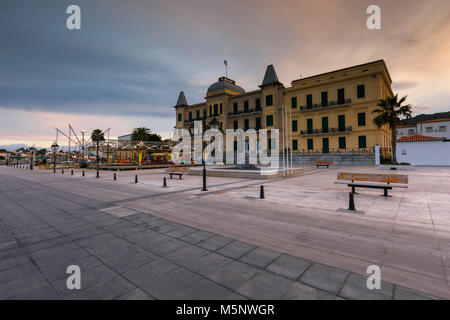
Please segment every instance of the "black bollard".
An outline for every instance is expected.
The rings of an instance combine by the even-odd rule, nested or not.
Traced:
[[[74,175],[73,168],[71,171],[71,175]]]
[[[83,169],[82,174],[83,178],[85,175],[85,171]]]
[[[349,194],[349,209],[347,210],[354,211],[355,211],[354,194],[351,191]]]
[[[135,183],[138,183],[138,177],[139,176],[135,175]]]
[[[64,169],[62,169],[61,173],[64,174]]]
[[[116,173],[114,173],[114,175],[113,180],[116,181],[117,180]]]
[[[260,199],[265,199],[264,192],[264,187],[262,184],[260,187]]]
[[[167,187],[166,178],[165,176],[163,179],[163,187]]]
[[[96,174],[96,178],[99,178],[99,170],[97,170]]]

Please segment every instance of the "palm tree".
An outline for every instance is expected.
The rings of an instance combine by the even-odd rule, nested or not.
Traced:
[[[411,104],[403,105],[407,98],[407,95],[399,99],[397,94],[393,97],[388,97],[385,99],[380,99],[377,105],[379,108],[372,111],[372,113],[378,114],[373,120],[379,129],[384,125],[389,125],[391,130],[392,150],[392,159],[394,164],[398,163],[397,162],[396,151],[396,128],[399,121],[400,121],[400,117],[406,117],[408,120],[412,115]]]
[[[97,173],[99,169],[99,142],[105,140],[104,135],[104,134],[101,129],[96,129],[92,131],[91,136],[91,140],[94,142],[96,142],[96,157]]]
[[[131,140],[136,141],[162,141],[162,137],[155,133],[151,133],[151,130],[145,127],[140,127],[138,128],[133,129],[132,136]]]

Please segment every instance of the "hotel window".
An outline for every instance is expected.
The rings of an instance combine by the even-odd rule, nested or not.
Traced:
[[[328,117],[322,117],[322,132],[324,133],[328,133],[329,131],[328,121]]]
[[[256,120],[256,130],[262,129],[261,128],[261,118],[257,117],[259,118],[254,119]]]
[[[205,110],[207,109],[203,110],[203,118],[205,118],[206,120],[207,111]]]
[[[244,101],[244,112],[249,112],[249,102],[248,101]]]
[[[357,98],[364,98],[365,96],[365,85],[358,85],[357,88]]]
[[[220,103],[220,114],[222,114],[223,110],[222,103]]]
[[[266,127],[270,127],[273,126],[273,115],[267,115],[266,118]]]
[[[274,106],[273,105],[273,95],[267,95],[266,98],[266,107]]]
[[[189,121],[192,121],[192,112],[189,112]]]
[[[308,94],[306,97],[307,104],[307,108],[310,109],[312,108],[312,94]]]
[[[234,130],[237,130],[238,128],[238,120],[235,120],[233,124],[234,128]]]
[[[298,130],[297,120],[293,120],[292,123],[292,130],[293,132],[297,132]]]
[[[214,115],[217,116],[218,114],[218,104],[214,104]]]
[[[408,135],[413,135],[415,133],[414,130],[415,129],[408,129]]]
[[[342,89],[338,89],[337,92],[338,100],[338,104],[340,104],[340,105],[345,103],[345,91],[342,87]]]
[[[258,97],[255,101],[255,106],[256,110],[260,110],[261,109],[261,105],[260,100]]]
[[[338,118],[338,131],[341,132],[345,131],[346,130],[345,126],[346,128],[345,121],[345,115],[339,115]]]
[[[239,104],[235,103],[233,105],[233,113],[236,114],[238,113],[238,105]]]
[[[209,105],[209,115],[212,116],[212,105]]]
[[[249,119],[245,119],[244,122],[244,131],[248,130],[249,128]]]
[[[322,107],[326,107],[328,104],[328,92],[322,92],[321,95],[321,103]]]
[[[432,133],[433,132],[433,128],[431,127],[426,127],[426,132],[428,133]]]
[[[359,136],[358,139],[358,145],[360,146],[357,146],[361,149],[363,149],[367,147],[366,140],[366,136]]]
[[[447,132],[447,127],[445,126],[439,126],[439,132]]]
[[[196,118],[199,119],[200,117],[200,112],[198,109],[196,112]]]
[[[291,141],[293,142],[292,147],[293,151],[297,151],[298,149],[298,141],[296,140]]]
[[[308,139],[307,142],[307,146],[308,150],[312,150],[314,149],[313,140],[314,139]]]
[[[346,149],[346,138],[344,137],[339,137],[339,149]]]
[[[363,113],[358,113],[358,126],[365,126],[366,124],[366,119],[364,111]]]
[[[292,97],[291,100],[291,107],[293,108],[297,108],[297,97]]]
[[[309,119],[307,119],[307,132],[308,134],[312,134],[313,132],[313,119],[311,118]]]
[[[182,120],[182,113],[178,113],[178,121],[181,122]]]

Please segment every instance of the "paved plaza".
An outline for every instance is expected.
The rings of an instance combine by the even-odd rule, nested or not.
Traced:
[[[358,189],[355,198],[356,208],[363,213],[347,213],[349,187],[335,183],[337,172],[382,172],[375,167],[336,167],[328,169],[305,168],[304,175],[288,179],[258,180],[208,177],[208,192],[201,192],[201,177],[184,175],[182,179],[169,179],[162,169],[118,172],[117,181],[113,181],[113,172],[101,171],[97,180],[94,170],[87,170],[84,178],[79,170],[54,173],[50,170],[26,170],[2,166],[0,170],[0,299],[415,299],[450,298],[450,168],[418,168],[414,171],[400,173],[409,174],[409,189],[393,189],[388,198],[382,197],[382,190]],[[373,264],[381,266],[382,290],[368,290],[366,268]],[[69,290],[66,285],[68,265],[78,265],[81,270],[81,290]],[[264,184],[266,200],[259,199],[259,187]],[[163,187],[163,177],[167,177],[168,188]],[[138,184],[133,182],[138,173]]]

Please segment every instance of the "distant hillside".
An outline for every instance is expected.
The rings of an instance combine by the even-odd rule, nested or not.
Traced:
[[[448,120],[450,117],[450,111],[446,112],[445,112],[430,114],[421,114],[409,119],[402,120],[402,124],[412,125],[416,125],[417,123],[430,120],[447,118]]]
[[[25,148],[25,149],[29,148],[29,146],[25,144],[11,144],[7,145],[0,145],[0,149],[6,149],[8,151],[14,151],[20,148]]]

